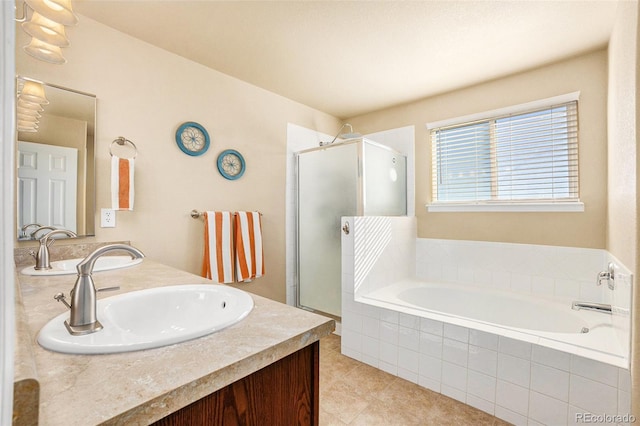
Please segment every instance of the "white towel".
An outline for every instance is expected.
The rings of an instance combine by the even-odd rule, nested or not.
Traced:
[[[235,240],[236,252],[236,266],[237,282],[248,282],[264,275],[264,259],[262,243],[261,218],[259,212],[236,212],[236,236]]]
[[[112,155],[111,166],[111,187],[112,209],[117,210],[133,210],[134,200],[134,158],[124,159]]]
[[[202,273],[203,276],[219,283],[230,283],[234,282],[234,275],[233,228],[232,213],[224,211],[204,212],[205,224],[205,246]]]

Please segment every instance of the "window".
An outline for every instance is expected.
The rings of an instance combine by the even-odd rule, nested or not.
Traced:
[[[428,210],[439,210],[438,206],[456,207],[474,205],[486,210],[515,210],[540,210],[583,210],[579,201],[578,174],[578,111],[577,98],[571,101],[542,106],[538,103],[534,108],[531,104],[514,108],[518,111],[499,114],[468,120],[456,120],[454,124],[429,125],[433,152],[432,176],[433,184],[432,203]]]

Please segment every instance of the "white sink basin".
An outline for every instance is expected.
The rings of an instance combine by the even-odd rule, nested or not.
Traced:
[[[62,275],[73,274],[77,274],[76,266],[85,258],[78,258],[76,259],[70,259],[51,262],[52,269],[48,270],[35,270],[34,266],[27,267],[21,270],[21,273],[25,275],[40,276]],[[97,258],[93,270],[95,272],[118,269],[130,267],[138,264],[142,262],[143,258],[133,259],[130,256],[125,255],[121,256],[104,256]]]
[[[229,286],[213,284],[196,284],[160,287],[126,293],[98,300],[97,305],[97,317],[103,326],[102,330],[87,335],[73,336],[66,329],[64,321],[70,317],[68,311],[56,317],[43,327],[38,336],[38,343],[45,348],[57,352],[77,354],[99,354],[127,352],[161,347],[201,337],[228,327],[244,319],[253,308],[253,300],[248,293]]]

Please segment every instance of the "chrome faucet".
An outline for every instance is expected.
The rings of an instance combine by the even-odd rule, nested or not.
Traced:
[[[97,249],[89,255],[77,265],[78,276],[70,295],[71,303],[67,303],[63,294],[59,293],[54,296],[54,299],[63,302],[66,306],[70,308],[70,319],[65,321],[65,325],[70,334],[75,335],[80,335],[89,334],[100,330],[103,328],[97,318],[97,292],[101,291],[114,290],[119,289],[119,287],[111,287],[100,289],[96,289],[92,276],[93,268],[96,260],[103,255],[109,252],[120,250],[128,252],[134,259],[144,258],[144,254],[139,250],[131,246],[124,244],[111,244]]]
[[[601,285],[603,280],[606,280],[609,290],[615,290],[615,265],[611,262],[609,262],[606,271],[602,271],[598,273],[596,282],[598,287]]]
[[[50,254],[48,249],[56,240],[50,237],[55,235],[64,234],[70,237],[75,238],[77,237],[77,234],[71,231],[62,229],[58,229],[47,233],[46,235],[39,240],[39,247],[37,253],[29,252],[36,258],[36,263],[35,270],[46,270],[51,269],[50,260]]]
[[[572,304],[572,309],[575,310],[581,310],[581,309],[611,314],[612,312],[612,306],[609,304],[596,303],[588,302],[580,302],[574,301]]]
[[[32,239],[38,239],[37,237],[37,233],[44,230],[48,230],[51,231],[56,230],[58,229],[54,227],[49,225],[44,225],[46,226],[40,226],[28,235]]]
[[[32,223],[30,224],[25,225],[21,228],[21,232],[20,234],[21,238],[23,238],[29,236],[31,235],[27,234],[27,229],[34,226],[40,228],[44,226],[38,223]]]

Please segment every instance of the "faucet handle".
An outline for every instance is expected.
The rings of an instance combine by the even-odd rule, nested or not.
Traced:
[[[602,271],[598,273],[597,278],[597,286],[601,285],[603,280],[606,280],[608,285],[609,289],[614,290],[615,288],[615,265],[611,262],[609,262],[606,271]]]
[[[113,286],[109,287],[105,287],[96,289],[96,292],[115,291],[120,289],[120,286]]]
[[[54,295],[54,299],[59,302],[62,302],[65,306],[66,304],[67,308],[71,309],[71,307],[69,303],[67,302],[66,297],[63,292],[59,292]]]
[[[598,273],[597,278],[597,286],[598,286],[602,285],[602,281],[605,280],[609,281],[611,278],[611,276],[609,272],[605,271],[602,271]]]

